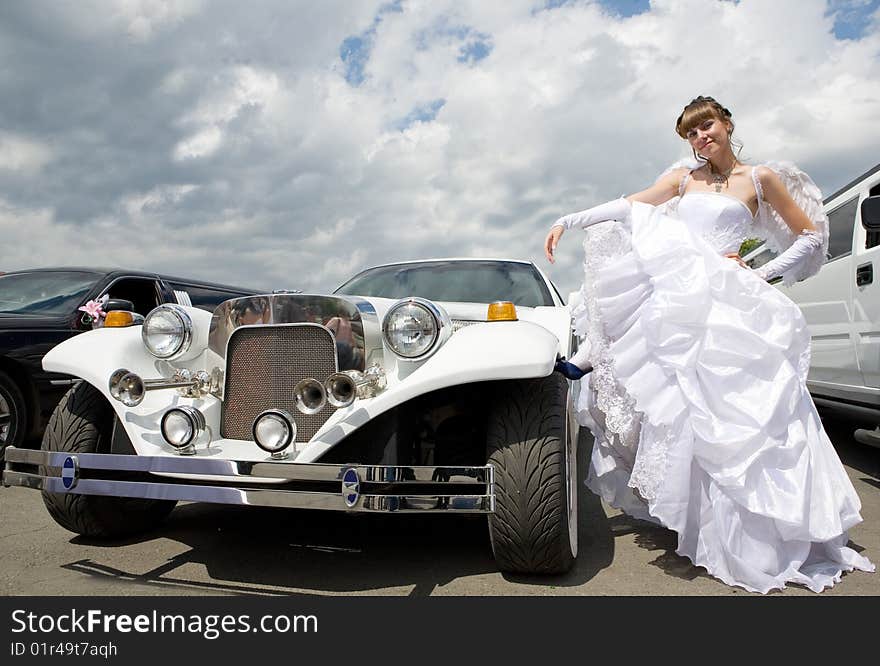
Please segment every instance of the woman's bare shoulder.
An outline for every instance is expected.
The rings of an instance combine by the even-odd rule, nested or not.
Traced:
[[[765,165],[756,165],[754,168],[754,172],[764,191],[770,189],[771,191],[781,189],[786,189],[778,174],[769,167]]]
[[[669,170],[665,172],[658,178],[656,182],[669,182],[677,184],[692,170],[687,167],[681,166]]]
[[[676,167],[665,172],[658,177],[654,184],[654,187],[661,187],[670,192],[670,197],[677,195],[680,186],[684,178],[692,171],[686,167]]]

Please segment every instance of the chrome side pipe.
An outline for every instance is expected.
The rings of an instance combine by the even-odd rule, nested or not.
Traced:
[[[144,399],[146,392],[163,389],[180,389],[182,393],[188,397],[201,397],[205,394],[214,390],[216,383],[206,371],[200,371],[194,374],[185,369],[177,371],[173,377],[167,378],[143,380],[139,375],[121,367],[113,372],[108,382],[110,396],[129,407],[138,406]]]

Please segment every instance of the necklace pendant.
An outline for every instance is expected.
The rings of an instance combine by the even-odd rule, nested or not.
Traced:
[[[715,192],[717,193],[721,193],[721,188],[722,190],[721,183],[716,182],[715,185]]]

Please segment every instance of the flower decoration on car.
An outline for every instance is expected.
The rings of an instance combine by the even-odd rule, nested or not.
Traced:
[[[83,312],[82,318],[83,324],[92,324],[93,328],[98,328],[102,326],[106,313],[103,308],[109,299],[109,294],[104,294],[96,300],[91,300],[77,309]]]

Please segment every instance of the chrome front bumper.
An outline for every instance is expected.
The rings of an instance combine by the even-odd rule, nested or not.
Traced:
[[[279,463],[110,454],[70,454],[22,449],[9,446],[5,452],[6,467],[2,477],[3,486],[21,486],[51,492],[230,504],[360,512],[383,512],[406,513],[429,511],[455,513],[493,513],[495,508],[494,471],[491,465],[476,467],[442,467]],[[155,474],[195,475],[187,479]],[[212,480],[198,479],[208,475]],[[259,482],[268,478],[275,482]]]

